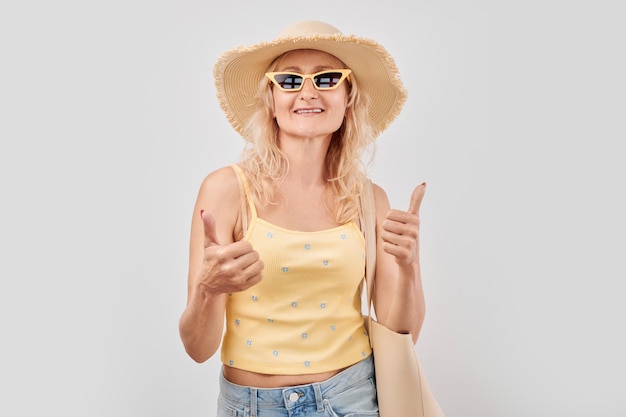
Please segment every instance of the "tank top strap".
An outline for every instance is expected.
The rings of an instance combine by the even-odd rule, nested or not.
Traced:
[[[253,202],[249,184],[241,168],[236,164],[230,164],[231,168],[235,171],[239,184],[240,191],[241,209],[242,228],[244,236],[246,234],[248,227],[248,207],[251,215],[250,220],[254,221],[257,216],[256,208]]]

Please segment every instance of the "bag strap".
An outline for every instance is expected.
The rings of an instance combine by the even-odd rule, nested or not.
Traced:
[[[366,286],[366,297],[368,310],[369,320],[372,321],[372,301],[374,290],[374,281],[376,261],[376,214],[372,188],[372,184],[370,179],[364,178],[361,189],[360,200],[360,206],[361,228],[365,238],[366,254],[365,280]]]

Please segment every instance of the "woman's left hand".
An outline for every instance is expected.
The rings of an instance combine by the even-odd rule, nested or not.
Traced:
[[[382,229],[381,238],[383,241],[383,250],[388,253],[394,256],[397,263],[401,266],[407,266],[419,263],[419,210],[425,191],[426,183],[422,183],[414,189],[411,198],[409,209],[405,211],[393,209],[388,212],[385,220],[382,224]]]

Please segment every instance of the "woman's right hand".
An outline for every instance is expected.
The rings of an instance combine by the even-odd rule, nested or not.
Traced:
[[[198,291],[206,295],[214,295],[244,291],[262,280],[262,272],[264,265],[257,252],[248,241],[241,240],[225,245],[221,245],[217,236],[215,218],[208,212],[200,212],[204,230],[204,252],[202,263],[197,280]]]
[[[241,199],[239,184],[234,170],[230,167],[223,167],[209,174],[203,181],[199,190],[191,221],[189,256],[189,267],[187,277],[187,302],[179,322],[179,328],[181,339],[189,356],[197,362],[203,362],[212,356],[218,349],[222,340],[224,325],[224,317],[228,298],[227,294],[244,290],[258,283],[262,277],[263,263],[249,242],[241,240],[240,215]]]

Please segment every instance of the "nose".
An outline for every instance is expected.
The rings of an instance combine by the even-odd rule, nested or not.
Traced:
[[[305,79],[304,82],[302,89],[300,91],[301,99],[307,99],[316,98],[318,95],[318,91],[315,87],[313,83],[313,80],[309,79]]]

